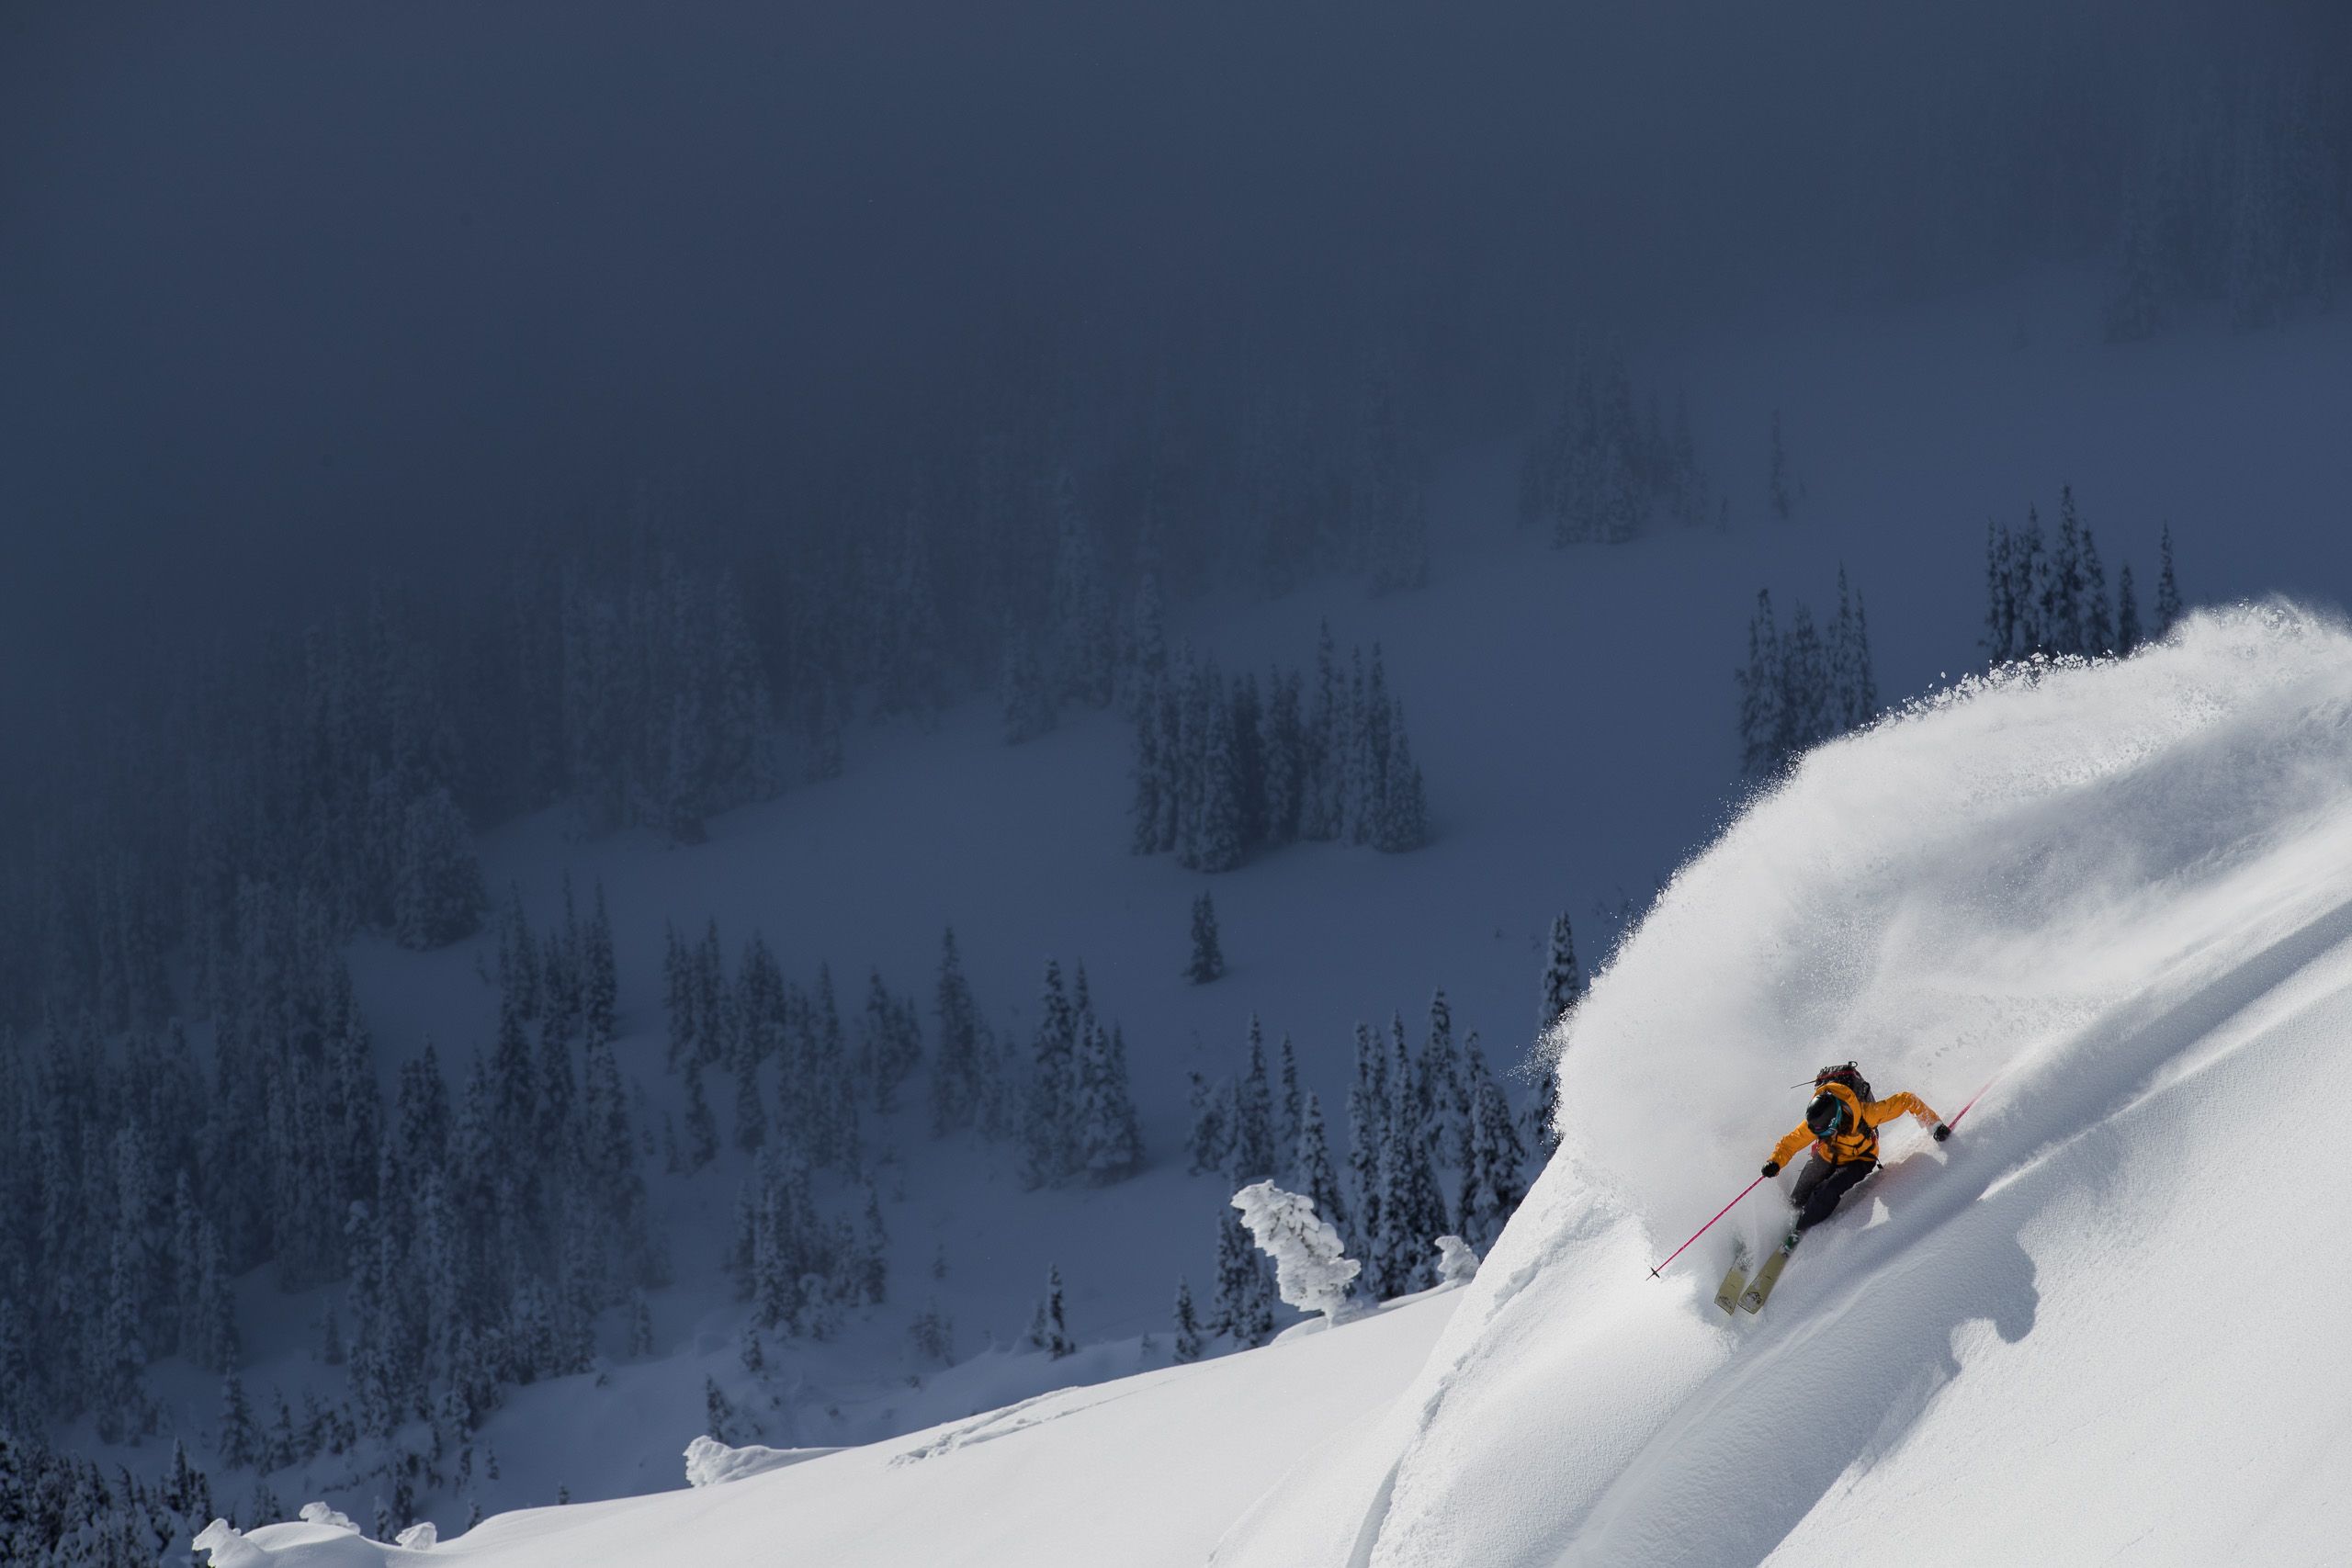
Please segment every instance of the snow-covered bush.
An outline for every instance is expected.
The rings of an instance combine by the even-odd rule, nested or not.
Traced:
[[[1444,1285],[1464,1284],[1475,1277],[1481,1260],[1476,1251],[1459,1235],[1446,1235],[1436,1237],[1434,1245],[1440,1254],[1439,1269],[1441,1283]]]
[[[1271,1181],[1261,1181],[1241,1189],[1231,1201],[1255,1242],[1275,1263],[1279,1295],[1285,1303],[1303,1311],[1322,1313],[1330,1323],[1340,1321],[1346,1309],[1348,1290],[1363,1265],[1346,1257],[1339,1235],[1330,1224],[1318,1217],[1311,1199],[1276,1188]]]
[[[223,1518],[215,1518],[204,1530],[196,1535],[191,1543],[191,1551],[207,1552],[211,1568],[263,1568],[267,1556]]]

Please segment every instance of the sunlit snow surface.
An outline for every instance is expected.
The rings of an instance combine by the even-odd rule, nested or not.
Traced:
[[[2352,1353],[2337,1323],[2352,1295],[2352,1171],[2337,1135],[2352,1089],[2352,635],[2282,608],[2199,618],[2171,644],[2119,665],[2051,671],[1960,694],[1820,751],[1682,873],[1593,990],[1564,1043],[1564,1151],[1467,1290],[1243,1355],[1052,1396],[968,1422],[695,1491],[503,1517],[404,1562],[821,1563],[1618,1564],[2333,1562],[2352,1517]],[[1887,1164],[1797,1256],[1763,1316],[1726,1321],[1710,1299],[1736,1232],[1765,1239],[1783,1211],[1762,1188],[1663,1277],[1648,1269],[1745,1183],[1800,1111],[1813,1068],[1855,1055],[1882,1094],[1910,1089],[1948,1116],[1990,1082],[1952,1143],[1939,1149],[1907,1124],[1888,1136]],[[362,1560],[305,1526],[251,1537],[258,1565]]]
[[[688,1491],[503,1514],[427,1552],[408,1552],[304,1524],[257,1529],[215,1556],[216,1568],[314,1568],[318,1565],[468,1563],[510,1568],[571,1568],[597,1562],[654,1568],[754,1564],[922,1568],[989,1563],[1050,1568],[1200,1562],[1238,1513],[1306,1456],[1394,1422],[1396,1403],[1463,1292],[1455,1288],[1401,1302],[1334,1333],[1310,1322],[1260,1350],[1046,1395],[919,1433]]]
[[[2339,1562],[2352,1472],[2344,1304],[2352,1297],[2352,1173],[2337,1137],[2352,1071],[2352,637],[2289,611],[2257,608],[2194,622],[2174,644],[2118,666],[2054,671],[1959,696],[1820,752],[1683,873],[1591,996],[1565,1041],[1565,1146],[1482,1272],[1406,1402],[1412,1420],[1386,1471],[1294,1480],[1305,1508],[1350,1494],[1360,1528],[1303,1549],[1265,1524],[1236,1532],[1219,1563],[1738,1565],[1881,1560],[1921,1563]],[[1727,1323],[1711,1300],[1731,1238],[1711,1235],[1658,1283],[1646,1271],[1747,1180],[1800,1110],[1814,1066],[1858,1056],[1881,1094],[1908,1088],[1949,1116],[1990,1079],[1992,1087],[1943,1150],[1909,1130],[1887,1142],[1888,1167],[1799,1252],[1763,1316]],[[1767,1188],[1724,1222],[1761,1236],[1781,1212]]]

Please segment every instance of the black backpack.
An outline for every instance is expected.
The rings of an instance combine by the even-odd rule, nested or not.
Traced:
[[[1814,1086],[1817,1093],[1832,1083],[1845,1086],[1866,1106],[1875,1098],[1867,1080],[1860,1075],[1855,1063],[1849,1060],[1845,1064],[1824,1067],[1815,1076]]]

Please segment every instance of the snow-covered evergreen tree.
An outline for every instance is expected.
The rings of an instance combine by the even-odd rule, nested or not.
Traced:
[[[1124,1036],[1115,1025],[1108,1030],[1090,1015],[1083,1021],[1078,1063],[1077,1154],[1079,1168],[1097,1185],[1121,1180],[1141,1168],[1143,1152],[1139,1123],[1130,1089]]]
[[[2055,544],[2049,557],[2036,601],[2043,641],[2043,650],[2057,656],[2079,656],[2086,652],[2081,641],[2086,588],[2083,570],[2083,539],[2079,517],[2069,485],[2062,488],[2060,520]]]
[[[706,1434],[713,1439],[732,1446],[742,1440],[737,1432],[735,1408],[718,1383],[715,1377],[706,1375]]]
[[[1204,702],[1204,727],[1199,762],[1202,783],[1193,868],[1212,873],[1230,871],[1240,865],[1246,843],[1243,794],[1243,772],[1230,708],[1218,693],[1214,670],[1204,675],[1212,693]]]
[[[1072,1134],[1075,1108],[1076,1021],[1064,988],[1059,965],[1049,957],[1046,962],[1038,1022],[1032,1042],[1032,1065],[1023,1124],[1024,1179],[1034,1186],[1058,1180],[1071,1170],[1074,1161]]]
[[[942,953],[935,984],[933,1010],[938,1027],[938,1043],[931,1083],[933,1129],[935,1136],[972,1124],[983,1096],[987,1065],[981,1054],[977,1006],[963,971],[953,927],[943,932]]]
[[[704,1089],[701,1065],[697,1059],[689,1058],[684,1076],[685,1110],[684,1122],[686,1139],[684,1148],[689,1170],[700,1170],[716,1157],[719,1144],[717,1122]]]
[[[1173,1308],[1173,1329],[1172,1358],[1179,1365],[1199,1360],[1204,1351],[1203,1327],[1197,1317],[1188,1282],[1180,1278]]]
[[[617,1021],[617,972],[604,889],[600,882],[595,888],[593,912],[584,935],[582,983],[583,1017],[590,1043],[609,1042],[614,1036]]]
[[[1370,1261],[1381,1222],[1384,1193],[1382,1171],[1385,1164],[1384,1145],[1390,1122],[1385,1057],[1368,1025],[1359,1022],[1356,1027],[1355,1077],[1348,1099],[1350,1145],[1348,1161],[1353,1188],[1351,1248]]]
[[[1783,641],[1780,712],[1782,727],[1776,739],[1780,758],[1785,762],[1834,734],[1833,715],[1836,705],[1830,688],[1827,652],[1808,606],[1799,600],[1794,608],[1787,636]]]
[[[682,1058],[699,1050],[699,1021],[696,1015],[697,989],[695,985],[691,955],[673,926],[665,926],[664,987],[669,1034],[665,1065],[674,1071]]]
[[[1223,976],[1225,967],[1214,903],[1209,893],[1204,892],[1196,896],[1193,905],[1191,929],[1192,952],[1185,976],[1194,985],[1209,984]]]
[[[1807,605],[1799,601],[1785,634],[1776,628],[1769,593],[1759,592],[1757,610],[1749,624],[1749,660],[1734,673],[1739,694],[1739,732],[1743,771],[1760,776],[1778,771],[1807,749],[1874,717],[1878,700],[1860,595],[1851,593],[1840,570],[1838,612],[1825,637]]]
[[[2010,591],[2011,574],[2009,557],[2011,542],[2008,531],[1988,521],[1986,550],[1986,614],[1984,630],[1980,639],[1988,665],[1996,667],[2018,656],[2018,603]]]
[[[1280,1043],[1278,1055],[1279,1064],[1277,1113],[1274,1134],[1278,1147],[1288,1150],[1297,1147],[1302,1129],[1303,1102],[1295,1046],[1290,1034],[1286,1031]]]
[[[1859,593],[1851,592],[1842,563],[1837,577],[1837,609],[1829,636],[1827,654],[1832,728],[1840,732],[1862,728],[1877,716],[1878,701],[1868,637],[1866,612]]]
[[[1250,1020],[1248,1068],[1236,1086],[1233,1133],[1228,1174],[1238,1183],[1267,1178],[1276,1170],[1277,1156],[1273,1131],[1272,1094],[1262,1042],[1262,1030],[1255,1012]]]
[[[1384,790],[1380,811],[1380,826],[1374,842],[1385,852],[1405,852],[1425,846],[1431,837],[1423,779],[1412,755],[1400,705],[1395,710],[1389,725],[1391,748],[1384,773]]]
[[[1503,1093],[1488,1074],[1484,1060],[1474,1052],[1471,1057],[1472,1126],[1469,1154],[1464,1165],[1458,1218],[1461,1235],[1482,1252],[1491,1247],[1524,1194],[1524,1147]]]
[[[1366,1284],[1378,1299],[1426,1288],[1430,1281],[1428,1248],[1435,1235],[1451,1228],[1451,1221],[1432,1168],[1430,1109],[1422,1104],[1416,1088],[1419,1076],[1403,1035],[1400,1021],[1392,1032],[1391,1058],[1387,1074],[1389,1121],[1384,1136],[1376,1178],[1380,1193],[1378,1226],[1372,1242]]]
[[[748,1152],[757,1150],[766,1141],[768,1127],[765,1108],[762,1100],[757,1075],[758,1062],[754,1053],[741,1050],[736,1055],[733,1142],[735,1148]]]
[[[2086,657],[2103,657],[2118,652],[2115,615],[2108,596],[2105,571],[2092,532],[2086,527],[2084,531],[2082,568],[2084,595],[2078,637],[2080,649]]]
[[[262,1454],[263,1439],[239,1373],[232,1368],[223,1378],[220,1417],[215,1434],[215,1450],[223,1467],[240,1469],[254,1464]]]
[[[1034,1348],[1045,1350],[1053,1359],[1062,1359],[1075,1353],[1077,1347],[1069,1336],[1065,1319],[1062,1280],[1057,1264],[1050,1267],[1047,1292],[1037,1304],[1028,1334],[1029,1341]]]
[[[1274,1262],[1279,1299],[1298,1311],[1323,1313],[1328,1322],[1336,1323],[1344,1312],[1351,1285],[1362,1269],[1361,1262],[1346,1257],[1336,1229],[1317,1213],[1312,1200],[1263,1181],[1242,1188],[1230,1201],[1258,1247]]]
[[[1329,1147],[1324,1118],[1318,1097],[1310,1092],[1303,1116],[1292,1169],[1293,1183],[1315,1206],[1317,1213],[1344,1232],[1348,1224],[1348,1211]]]
[[[1428,1037],[1419,1058],[1417,1094],[1425,1110],[1437,1162],[1460,1167],[1466,1156],[1469,1132],[1469,1089],[1464,1076],[1462,1056],[1453,1038],[1451,1009],[1442,987],[1438,987],[1431,996]]]
[[[1217,1288],[1209,1324],[1209,1331],[1229,1337],[1238,1348],[1261,1346],[1271,1337],[1273,1327],[1273,1289],[1265,1259],[1252,1245],[1236,1213],[1229,1207],[1221,1214],[1217,1255]]]
[[[1186,1146],[1191,1156],[1190,1174],[1224,1170],[1231,1153],[1235,1115],[1235,1093],[1229,1079],[1211,1087],[1193,1070],[1191,1077],[1190,1108],[1193,1119]]]
[[[863,1023],[863,1061],[875,1111],[887,1113],[896,1109],[898,1089],[921,1066],[922,1049],[919,1013],[911,1001],[893,998],[876,969],[870,971],[868,996]]]
[[[1768,591],[1759,591],[1749,627],[1747,662],[1736,672],[1742,771],[1750,775],[1762,775],[1778,765],[1780,739],[1788,727],[1782,712],[1784,660]]]
[[[954,1363],[955,1352],[953,1318],[944,1313],[934,1297],[910,1324],[910,1339],[917,1357],[943,1366]]]

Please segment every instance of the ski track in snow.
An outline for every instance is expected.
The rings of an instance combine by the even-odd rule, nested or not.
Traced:
[[[946,1429],[932,1440],[896,1454],[889,1462],[897,1467],[943,1456],[967,1448],[1012,1436],[1127,1397],[1135,1390],[1118,1383],[1093,1391],[1099,1397],[1072,1399],[1069,1390],[1057,1390],[1017,1403]],[[1046,1415],[1034,1414],[1040,1406],[1054,1405]]]

